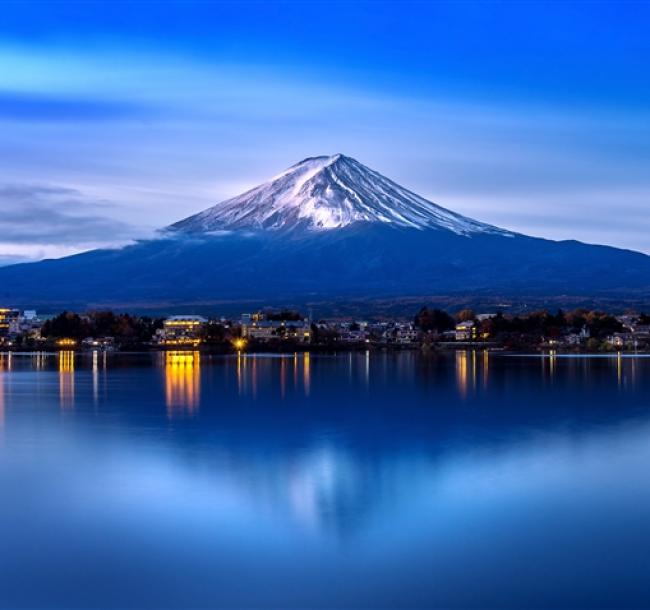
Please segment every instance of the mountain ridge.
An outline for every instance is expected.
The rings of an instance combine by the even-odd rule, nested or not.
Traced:
[[[262,185],[175,224],[155,238],[113,250],[97,250],[60,259],[0,268],[0,302],[18,306],[46,308],[116,307],[146,309],[148,304],[163,304],[171,310],[214,303],[241,303],[256,307],[331,302],[340,310],[345,303],[368,303],[369,314],[383,302],[438,295],[440,302],[500,302],[504,300],[563,303],[596,302],[650,304],[650,257],[642,253],[570,240],[560,242],[523,235],[470,219],[423,199],[347,156],[335,155],[305,159]]]

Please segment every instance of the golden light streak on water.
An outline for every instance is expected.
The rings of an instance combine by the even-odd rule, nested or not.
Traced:
[[[472,372],[471,381],[472,389],[475,393],[477,382],[477,354],[475,349],[472,349],[471,356],[472,368]]]
[[[0,428],[4,428],[5,420],[5,404],[6,400],[5,395],[6,390],[5,385],[5,376],[4,374],[7,369],[7,356],[4,354],[0,354]]]
[[[467,351],[463,350],[457,350],[455,353],[456,377],[458,392],[462,398],[466,398],[468,391],[468,362]]]
[[[489,350],[485,349],[483,352],[483,388],[486,389],[488,388],[489,374],[489,367],[490,363],[489,354]]]
[[[4,377],[4,373],[0,368],[0,428],[4,428],[5,420],[5,396]]]
[[[281,398],[285,399],[286,395],[286,363],[287,359],[283,357],[280,361],[280,382]]]
[[[193,352],[165,352],[165,396],[168,418],[186,413],[194,414],[199,407],[200,399],[200,354],[197,350]]]
[[[258,382],[258,359],[256,354],[253,358],[251,369],[251,374],[252,378],[251,381],[252,395],[254,399],[257,398]]]
[[[241,396],[243,393],[243,381],[242,374],[243,376],[242,367],[242,359],[243,361],[242,355],[240,351],[238,351],[237,354],[236,373],[238,394]]]
[[[69,410],[74,409],[75,397],[75,352],[71,350],[66,350],[58,352],[59,364],[59,386],[60,406],[61,410]]]
[[[309,396],[311,391],[311,366],[310,353],[305,351],[303,358],[303,377],[304,391],[306,396]]]

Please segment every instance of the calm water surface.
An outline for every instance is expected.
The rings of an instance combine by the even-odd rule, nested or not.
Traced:
[[[381,354],[215,357],[196,354],[0,356],[0,607],[9,608],[413,608],[650,607],[650,359],[509,357],[462,351],[444,356],[424,357],[414,353]]]

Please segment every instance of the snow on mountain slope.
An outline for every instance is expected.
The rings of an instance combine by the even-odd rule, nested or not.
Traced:
[[[409,191],[351,158],[338,154],[308,158],[293,166],[262,185],[172,225],[169,230],[196,233],[206,233],[225,230],[289,230],[299,228],[314,231],[329,230],[344,227],[357,222],[377,222],[399,227],[444,229],[462,235],[485,233],[513,235],[505,230],[462,216],[435,204]]]

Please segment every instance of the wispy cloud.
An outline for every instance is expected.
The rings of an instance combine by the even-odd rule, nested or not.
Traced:
[[[9,91],[0,91],[0,121],[73,121],[77,122],[134,119],[146,117],[150,119],[153,109],[129,102],[109,101],[93,99],[48,95]]]
[[[112,207],[110,202],[90,198],[78,190],[54,185],[30,184],[0,184],[0,263],[60,255],[91,248],[116,246],[127,243],[135,237],[143,234],[142,229],[122,221],[111,218],[106,214]]]

